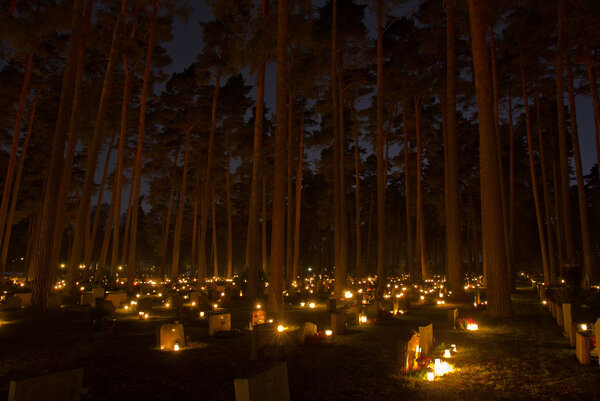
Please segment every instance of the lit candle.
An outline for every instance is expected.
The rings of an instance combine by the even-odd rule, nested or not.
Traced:
[[[433,381],[435,377],[434,374],[434,372],[427,372],[427,380],[429,381]]]
[[[327,329],[329,330],[325,330],[325,335],[328,336],[332,336],[333,332],[334,331]]]
[[[444,357],[446,358],[450,358],[451,356],[450,350],[448,349],[447,348],[444,352]]]

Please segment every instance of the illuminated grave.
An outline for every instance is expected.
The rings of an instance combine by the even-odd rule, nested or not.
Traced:
[[[418,368],[417,359],[420,353],[420,338],[418,334],[414,333],[408,338],[401,340],[399,344],[398,363],[398,367],[402,372],[407,374],[411,373]]]
[[[590,355],[591,345],[590,338],[580,332],[576,332],[576,356],[581,365],[590,365]]]
[[[212,336],[221,331],[231,331],[231,314],[214,314],[209,316],[209,335]]]
[[[308,337],[309,337],[313,336],[317,334],[317,325],[311,322],[304,322],[300,327],[298,335],[298,340],[300,345],[305,345]]]
[[[253,326],[266,323],[267,318],[267,314],[266,311],[262,310],[258,310],[251,313],[251,326]]]
[[[120,307],[122,303],[126,302],[127,296],[127,295],[124,291],[122,292],[120,291],[115,293],[111,293],[106,296],[106,301],[112,302],[113,306],[116,308]]]
[[[424,326],[419,327],[420,345],[422,351],[425,355],[429,355],[433,348],[433,324],[431,324]]]
[[[160,327],[160,337],[159,335],[160,343],[159,345],[161,350],[168,350],[177,351],[181,348],[185,347],[185,341],[183,325],[178,323],[173,324],[165,324]]]

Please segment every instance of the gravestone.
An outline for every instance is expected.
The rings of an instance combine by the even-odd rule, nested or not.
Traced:
[[[195,305],[199,305],[200,298],[201,296],[201,292],[197,291],[191,291],[189,297],[191,303],[195,302],[197,304]]]
[[[448,321],[450,326],[454,331],[456,328],[456,321],[458,317],[458,309],[454,308],[456,309],[451,309],[447,311]]]
[[[172,293],[167,300],[168,303],[170,303],[170,307],[174,309],[178,310],[183,306],[184,300],[182,296],[178,293]]]
[[[95,304],[95,300],[93,292],[82,292],[80,296],[80,305],[83,306],[90,306],[94,304]]]
[[[561,304],[556,304],[556,309],[557,307],[556,314],[556,320],[559,327],[562,328],[564,324],[563,317],[563,308]]]
[[[5,310],[9,310],[20,309],[22,305],[22,299],[16,296],[10,296],[12,297],[7,297],[5,301],[2,305],[2,309]]]
[[[222,331],[231,331],[231,314],[215,314],[209,316],[209,335],[212,336],[216,333]]]
[[[182,324],[176,323],[174,324],[165,324],[160,327],[160,342],[159,346],[161,350],[174,350],[176,344],[182,349],[185,345],[184,329]]]
[[[150,297],[146,297],[142,298],[137,299],[137,308],[138,312],[151,313],[152,311],[153,303],[153,299]]]
[[[119,308],[121,304],[125,302],[127,297],[126,293],[116,292],[118,293],[113,293],[107,294],[106,299],[106,301],[108,301],[112,303],[115,308]]]
[[[258,310],[251,313],[251,326],[262,324],[266,323],[267,314],[266,311],[262,310]]]
[[[563,321],[563,325],[564,333],[565,337],[569,338],[571,337],[571,333],[572,313],[571,304],[569,303],[563,303],[562,306]]]
[[[414,370],[417,365],[416,360],[419,356],[418,352],[420,345],[420,338],[418,334],[414,333],[408,338],[402,339],[399,344],[398,363],[397,361],[398,367],[403,373],[410,373]]]
[[[49,295],[47,299],[47,308],[50,309],[55,309],[59,308],[62,304],[62,296],[60,295]]]
[[[22,293],[16,294],[14,295],[18,297],[21,299],[22,303],[21,303],[23,307],[31,306],[31,301],[32,293],[30,292],[28,293]]]
[[[327,303],[327,312],[333,313],[336,312],[336,299],[334,298],[328,298]]]
[[[35,377],[17,381],[11,381],[9,391],[8,401],[37,401],[41,400],[48,401],[79,401],[81,396],[83,373],[83,368],[65,371],[42,376]]]
[[[591,349],[590,338],[586,336],[579,332],[576,332],[576,356],[581,365],[590,365],[590,351]]]
[[[346,331],[347,316],[345,311],[337,311],[339,312],[331,313],[331,329],[333,330],[334,334],[344,334]]]
[[[431,323],[426,326],[420,326],[419,328],[420,346],[424,355],[429,355],[433,348],[433,324]]]
[[[104,288],[93,288],[92,291],[93,295],[94,293],[94,298],[104,298],[105,292]]]
[[[265,350],[270,347],[277,347],[277,333],[275,324],[271,323],[267,323],[254,326],[251,335],[251,354],[250,359],[255,360],[267,353]]]
[[[263,368],[259,371],[253,372],[240,378],[234,380],[235,393],[236,401],[290,401],[288,379],[286,362],[279,362]]]
[[[104,300],[103,302],[99,304],[97,302],[96,305],[100,305],[101,307],[107,315],[112,316],[115,312],[115,308],[114,303],[108,300]]]
[[[301,345],[305,345],[306,343],[306,339],[317,334],[317,325],[311,322],[304,322],[300,327],[298,335],[299,344]]]

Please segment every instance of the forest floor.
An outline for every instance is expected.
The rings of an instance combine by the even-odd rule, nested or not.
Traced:
[[[600,400],[600,369],[595,359],[590,366],[580,366],[571,347],[533,289],[520,286],[512,298],[514,314],[511,318],[494,319],[466,304],[449,304],[438,306],[415,305],[403,316],[378,325],[351,326],[346,335],[336,335],[332,346],[292,347],[287,357],[290,400]],[[209,337],[207,324],[201,320],[164,315],[147,320],[120,316],[111,334],[93,333],[88,307],[70,307],[43,314],[25,310],[0,314],[0,400],[7,399],[10,380],[79,367],[84,367],[84,400],[235,400],[233,380],[249,371],[264,366],[267,362],[250,360],[251,335],[245,331],[250,310],[248,304],[231,310],[233,328],[242,329],[239,336],[228,338]],[[449,344],[455,344],[458,352],[449,360],[457,370],[432,382],[399,373],[397,367],[399,338],[429,322],[433,322],[436,347],[431,356],[438,358]],[[159,351],[156,347],[156,330],[161,324],[180,320],[193,346],[178,352]],[[323,304],[313,310],[289,306],[286,311],[291,329],[306,321],[316,322],[321,331],[330,321]],[[470,317],[479,322],[479,330],[474,332],[455,331],[448,327],[446,310],[459,307],[459,317]],[[285,335],[295,338],[295,331],[288,330]]]

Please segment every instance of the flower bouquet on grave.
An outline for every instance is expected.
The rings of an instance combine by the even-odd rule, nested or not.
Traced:
[[[456,324],[457,328],[463,330],[474,330],[478,327],[478,323],[472,319],[470,318],[461,318],[457,319]]]
[[[429,357],[422,355],[416,359],[417,364],[419,368],[419,369],[432,368],[434,365],[433,361]]]

